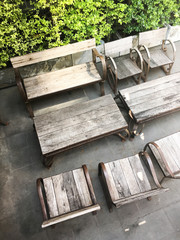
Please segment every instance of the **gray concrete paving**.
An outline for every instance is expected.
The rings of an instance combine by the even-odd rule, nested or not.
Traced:
[[[98,173],[97,169],[98,163],[102,161],[106,162],[129,156],[138,153],[148,141],[155,140],[173,133],[180,130],[180,112],[174,113],[147,123],[141,135],[137,137],[132,141],[121,142],[117,136],[110,136],[71,150],[67,151],[56,156],[54,164],[51,169],[47,170],[42,164],[41,152],[35,131],[33,129],[33,122],[28,116],[25,106],[16,86],[0,90],[0,109],[1,117],[10,122],[8,126],[0,126],[0,194],[1,198],[0,211],[0,239],[19,240],[23,239],[40,240],[105,240],[142,240],[159,240],[180,239],[180,180],[174,180],[170,179],[162,183],[164,187],[169,187],[169,191],[158,196],[153,197],[151,201],[143,200],[126,205],[109,213],[101,186],[97,175]],[[67,171],[81,166],[83,164],[87,164],[92,180],[97,200],[101,207],[101,209],[95,217],[90,214],[56,225],[55,229],[49,228],[45,229],[41,229],[42,215],[39,201],[36,189],[36,179],[39,177],[44,177],[56,174],[60,172]],[[97,85],[60,95],[61,101],[70,100],[78,96],[82,96],[85,94],[91,99],[99,96],[99,86]],[[180,61],[180,42],[177,42],[177,58],[172,73],[179,71]],[[149,81],[165,75],[161,69],[152,70],[149,76]],[[134,84],[132,78],[119,83],[119,89],[128,87]],[[113,93],[107,84],[106,84],[106,93]]]

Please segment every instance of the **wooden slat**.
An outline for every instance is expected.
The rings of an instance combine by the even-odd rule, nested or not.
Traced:
[[[63,176],[64,183],[66,183],[66,191],[69,203],[69,204],[71,211],[74,211],[82,208],[82,206],[79,195],[77,189],[75,181],[73,175],[72,171],[68,172],[62,174]]]
[[[12,64],[14,68],[16,68],[24,66],[29,65],[43,61],[49,60],[51,59],[69,55],[72,54],[90,49],[95,48],[95,40],[94,38],[88,40],[71,44],[64,46],[53,48],[46,50],[38,52],[32,53],[22,56],[15,57],[10,59]]]
[[[118,108],[115,102],[110,94],[108,95],[91,100],[84,102],[78,103],[68,107],[64,108],[63,109],[51,112],[52,113],[45,114],[42,116],[38,116],[34,118],[34,121],[37,129],[41,128],[41,126],[45,125],[49,125],[51,121],[49,120],[52,119],[58,119],[58,121],[62,121],[66,119],[69,119],[75,116],[98,109],[102,107],[107,106],[107,107],[112,104],[114,104],[114,109],[118,110]]]
[[[129,55],[128,57],[124,58],[126,57],[116,58],[115,61],[117,66],[118,74],[118,79],[123,79],[128,77],[133,76],[142,72],[141,69],[139,69],[135,63],[129,58]],[[113,70],[115,69],[113,68],[112,68]]]
[[[97,125],[101,118],[104,123],[108,121],[109,122],[111,121],[114,116],[114,115],[116,112],[118,116],[119,114],[118,110],[117,113],[113,108],[113,104],[108,106],[110,108],[104,107],[78,115],[74,116],[71,118],[64,119],[63,121],[58,118],[50,118],[49,120],[49,124],[47,125],[43,125],[43,122],[42,125],[39,127],[38,125],[38,136],[41,136],[46,135],[53,132],[57,130],[62,131],[62,135],[65,130],[70,127],[71,128],[75,127],[80,124],[86,124],[87,121],[91,124]],[[104,118],[107,117],[107,119]]]
[[[162,28],[160,29],[149,31],[139,33],[139,44],[142,45],[146,45],[148,48],[151,47],[157,46],[161,44],[163,39],[165,39],[166,35],[167,28]]]
[[[112,175],[115,183],[116,188],[119,194],[119,198],[122,198],[127,197],[131,195],[130,192],[127,182],[121,167],[120,162],[122,160],[118,160],[116,161],[110,162],[108,163],[111,170]]]
[[[152,49],[154,50],[150,50],[150,54],[151,58],[150,63],[150,68],[155,68],[161,66],[163,66],[167,64],[173,63],[173,61],[166,55],[165,54],[163,51],[164,50],[158,49],[159,50],[155,49]],[[147,63],[148,61],[147,54],[144,54],[143,57],[143,58]]]
[[[113,56],[111,57],[119,56],[121,55],[121,51],[125,51],[123,50],[127,49],[129,53],[130,49],[131,47],[132,49],[132,45],[133,37],[131,36],[129,37],[124,38],[114,41],[110,42],[105,44],[105,55],[108,56]]]
[[[150,89],[154,89],[157,85],[163,85],[170,82],[174,80],[177,80],[179,84],[180,76],[180,72],[178,72],[176,73],[159,78],[156,79],[148,82],[143,83],[139,85],[137,85],[124,89],[120,91],[121,95],[128,99],[128,95],[133,97],[131,98],[136,98],[136,96],[140,93]]]
[[[47,201],[48,206],[49,210],[50,217],[54,217],[58,216],[59,212],[58,214],[58,210],[55,194],[53,184],[51,177],[43,179],[44,185]]]
[[[81,97],[83,98],[73,99],[75,100],[70,100],[70,101],[57,104],[47,107],[39,109],[34,110],[34,115],[35,117],[41,115],[56,111],[63,108],[71,106],[78,103],[83,102],[88,100],[88,97]]]
[[[87,63],[59,70],[52,72],[50,72],[33,77],[24,79],[24,83],[27,94],[28,99],[32,99],[54,93],[70,89],[97,82],[101,80],[101,78],[93,62],[89,62],[91,63]]]
[[[119,199],[119,195],[118,191],[116,187],[116,184],[115,184],[113,176],[108,162],[107,164],[106,162],[105,166],[108,177],[107,182],[109,191],[112,201],[118,200]]]
[[[92,202],[89,191],[85,177],[84,172],[82,168],[74,170],[73,169],[73,174],[77,189],[77,190],[79,194],[80,199],[82,206],[82,207],[86,207],[92,205]]]
[[[103,121],[99,121],[102,119],[98,119],[94,125],[88,121],[88,125],[85,123],[74,126],[63,132],[63,136],[61,131],[57,131],[50,134],[48,134],[44,136],[38,137],[40,142],[42,153],[45,154],[53,152],[57,150],[66,148],[67,147],[73,146],[74,144],[86,142],[90,141],[95,138],[99,138],[104,135],[109,134],[116,133],[120,131],[124,125],[120,125],[122,124],[118,121],[118,116],[117,114],[113,116],[112,115],[111,122],[109,123]],[[116,120],[114,119],[117,118]]]
[[[126,159],[121,159],[120,161],[121,167],[125,177],[130,190],[131,195],[137,194],[141,192],[137,182],[134,174],[129,161],[128,158],[124,158]]]
[[[55,195],[58,209],[59,215],[60,215],[70,212],[70,208],[66,191],[66,184],[63,180],[63,178],[62,174],[58,174],[60,175],[53,176],[52,179]]]
[[[148,197],[149,197],[160,194],[161,193],[165,192],[169,190],[168,188],[157,188],[159,189],[155,189],[144,193],[140,193],[136,195],[131,196],[125,199],[119,199],[118,201],[114,201],[114,203],[116,206],[118,208],[123,205],[128,203],[132,203],[131,202],[139,200],[144,199]]]
[[[65,221],[69,220],[73,218],[81,216],[85,214],[100,210],[100,206],[98,204],[85,208],[81,209],[74,212],[68,213],[62,216],[59,216],[49,220],[43,222],[42,227],[43,228]]]
[[[140,188],[141,192],[145,192],[151,190],[151,186],[146,174],[143,167],[140,159],[138,154],[137,154],[134,156],[129,157],[129,161],[132,168],[137,182]]]

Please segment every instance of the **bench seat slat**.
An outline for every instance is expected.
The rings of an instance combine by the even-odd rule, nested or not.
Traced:
[[[66,90],[71,89],[85,85],[95,82],[101,81],[101,78],[93,62],[88,63],[82,64],[67,68],[52,72],[29,78],[24,79],[24,83],[26,90],[27,96],[29,100],[32,99],[50,94]]]

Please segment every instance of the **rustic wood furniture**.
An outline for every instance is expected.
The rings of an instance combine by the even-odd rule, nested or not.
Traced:
[[[126,131],[127,127],[127,124],[124,118],[114,100],[111,95],[108,95],[84,102],[77,103],[71,106],[67,107],[45,114],[34,117],[34,125],[36,130],[40,145],[42,153],[44,157],[44,162],[45,166],[50,167],[53,162],[53,156],[58,153],[86,143],[112,134],[118,134],[121,132]]]
[[[168,189],[161,186],[156,175],[156,173],[150,157],[147,152],[141,152],[141,153],[125,158],[110,162],[106,163],[99,163],[99,175],[100,179],[104,192],[110,212],[113,210],[112,206],[119,207],[125,204],[138,200],[145,198],[149,200],[151,196],[159,194],[159,193],[167,191]],[[141,161],[145,157],[146,162],[147,166]],[[150,171],[147,171],[149,167]]]
[[[149,142],[145,147],[144,149],[150,149],[151,152],[159,164],[164,174],[164,177],[180,178],[180,132],[178,132],[153,142]]]
[[[180,110],[180,72],[160,78],[128,88],[120,91],[118,96],[129,113],[131,120],[128,127],[134,129],[129,131],[136,133],[137,126],[140,124],[143,124],[148,121],[162,116]],[[133,124],[133,126],[129,125]]]
[[[141,54],[137,48],[133,47],[133,36],[129,36],[131,37],[124,38],[111,42],[105,44],[105,53],[106,59],[109,63],[107,67],[107,78],[110,86],[116,95],[117,93],[117,88],[118,80],[121,80],[130,77],[134,77],[134,80],[138,83],[140,82],[141,76],[143,69],[143,60]]]
[[[143,57],[144,63],[144,73],[142,76],[145,82],[147,79],[148,73],[150,69],[155,69],[153,68],[161,67],[164,71],[166,74],[170,74],[173,65],[175,60],[175,55],[176,49],[174,44],[170,39],[166,39],[166,34],[167,28],[163,28],[161,29],[139,33],[139,44],[138,49],[140,50]],[[171,45],[172,56],[170,58],[170,54],[167,54],[167,44]],[[159,47],[157,48],[153,48],[157,46]]]
[[[88,40],[50,49],[38,52],[32,53],[22,56],[15,57],[10,59],[14,69],[17,85],[24,100],[27,108],[31,117],[34,116],[32,108],[30,103],[31,101],[41,97],[59,92],[65,91],[91,84],[96,83],[100,83],[101,95],[104,95],[104,81],[106,78],[106,65],[104,57],[97,52],[95,43],[95,39]],[[93,61],[77,65],[73,65],[73,59],[72,62],[72,66],[55,71],[46,73],[32,77],[26,78],[23,79],[18,68],[22,67],[60,57],[71,56],[76,53],[88,50],[92,50],[92,57]],[[103,70],[103,75],[102,79],[98,72],[96,66],[96,57],[100,58],[102,64]]]
[[[67,220],[92,212],[94,215],[101,208],[97,203],[93,188],[89,174],[86,165],[83,165],[82,167],[71,171],[62,173],[57,175],[45,178],[41,178],[37,179],[37,188],[42,210],[43,214],[43,219],[42,228],[44,228]]]

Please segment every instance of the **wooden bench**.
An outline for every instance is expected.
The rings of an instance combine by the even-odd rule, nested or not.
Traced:
[[[131,132],[135,130],[139,124],[143,124],[146,122],[170,113],[175,112],[180,110],[180,73],[177,73],[160,78],[138,85],[119,91],[119,95],[118,96],[122,102],[129,113],[131,120],[129,123],[130,128],[132,128]],[[132,126],[130,126],[132,122]]]
[[[104,95],[104,81],[106,78],[106,66],[105,59],[97,52],[95,43],[95,39],[92,39],[81,42],[79,42],[38,52],[32,53],[22,56],[15,57],[10,59],[14,69],[17,85],[23,98],[25,102],[30,115],[32,117],[34,116],[32,107],[30,103],[31,101],[44,96],[57,93],[58,92],[67,91],[87,85],[95,83],[99,83],[101,90],[101,95]],[[92,50],[92,58],[93,60],[83,64],[75,65],[73,63],[72,56],[71,59],[71,66],[52,72],[46,73],[32,77],[25,78],[23,79],[18,68],[33,64],[34,64],[56,58],[60,58],[82,52],[88,50]],[[96,57],[100,58],[102,63],[103,73],[103,77],[100,76],[96,68]]]
[[[44,165],[49,168],[53,162],[53,157],[60,152],[70,149],[109,135],[114,134],[122,132],[128,128],[127,124],[124,118],[114,100],[111,95],[108,95],[84,102],[78,103],[58,110],[38,116],[34,117],[34,123],[43,156],[44,156]]]
[[[154,68],[161,67],[164,71],[166,74],[170,74],[173,65],[175,60],[175,55],[176,49],[174,43],[169,39],[167,39],[167,28],[163,28],[161,29],[139,33],[139,43],[138,48],[141,52],[144,60],[144,75],[141,75],[145,82],[147,79],[148,74],[149,70]],[[170,56],[167,52],[167,43],[171,45],[172,56],[170,58]],[[153,48],[157,46],[159,47],[157,48]]]
[[[159,164],[163,172],[164,176],[165,177],[180,178],[180,132],[178,132],[153,142],[149,142],[144,148],[145,150],[150,149],[151,152]]]
[[[109,63],[107,69],[107,74],[109,85],[116,95],[117,93],[117,88],[118,80],[121,80],[129,77],[133,77],[137,84],[138,83],[140,82],[141,76],[143,69],[143,60],[141,55],[138,49],[133,46],[133,43],[134,37],[132,36],[124,38],[111,42],[105,44],[105,53],[106,59]]]
[[[100,179],[104,192],[110,212],[114,209],[111,208],[114,206],[118,208],[123,205],[131,202],[145,198],[149,200],[151,196],[167,191],[168,189],[161,186],[156,175],[156,173],[150,157],[147,152],[141,152],[141,153],[125,158],[110,162],[106,163],[99,163],[99,175]],[[143,163],[141,158],[145,158],[147,166]],[[148,167],[150,170],[149,172]]]
[[[97,203],[93,188],[89,174],[86,165],[84,165],[80,168],[53,176],[42,179],[42,178],[37,179],[37,188],[43,214],[43,219],[42,228],[43,228],[68,220],[91,212],[94,214],[101,208]]]

